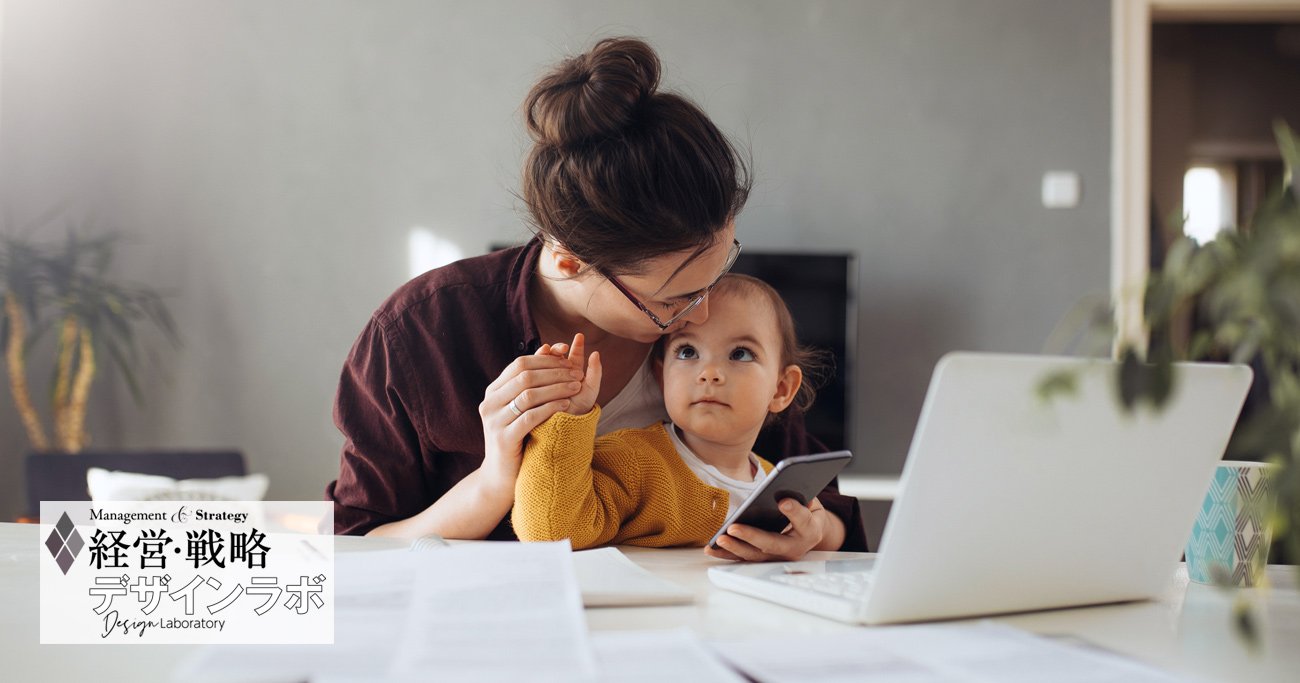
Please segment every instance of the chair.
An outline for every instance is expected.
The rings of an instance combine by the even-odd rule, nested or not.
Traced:
[[[87,484],[87,470],[92,467],[99,467],[104,469],[165,476],[175,479],[203,479],[246,475],[247,471],[243,454],[239,451],[224,450],[218,451],[85,451],[77,454],[55,453],[32,453],[27,455],[25,463],[28,516],[34,520],[39,518],[40,502],[57,500],[80,501],[90,500]]]

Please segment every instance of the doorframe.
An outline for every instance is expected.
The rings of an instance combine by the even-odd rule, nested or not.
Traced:
[[[1170,20],[1215,23],[1246,22],[1300,22],[1300,0],[1111,0],[1112,36],[1111,235],[1111,261],[1110,284],[1116,332],[1113,347],[1116,352],[1122,345],[1133,345],[1145,350],[1147,336],[1142,311],[1142,294],[1149,264],[1150,116],[1151,27],[1154,21]]]

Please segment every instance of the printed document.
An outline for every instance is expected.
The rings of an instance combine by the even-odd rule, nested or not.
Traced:
[[[474,681],[595,681],[595,665],[568,541],[549,543],[502,542],[458,545],[432,552],[410,554],[426,559],[416,573],[411,605],[391,673],[395,680],[453,680],[463,683]]]

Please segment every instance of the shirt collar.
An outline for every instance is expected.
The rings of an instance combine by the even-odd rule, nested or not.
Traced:
[[[720,481],[744,487],[754,486],[765,478],[767,469],[762,466],[760,458],[752,451],[747,455],[751,469],[751,480],[747,481],[735,479],[724,474],[715,466],[704,461],[692,451],[682,438],[674,422],[668,421],[662,425],[682,460],[693,470],[703,469]]]
[[[507,309],[508,321],[516,350],[521,354],[530,354],[540,347],[540,338],[529,304],[529,290],[537,273],[537,267],[542,245],[541,239],[535,236],[517,255],[511,267],[507,285]]]

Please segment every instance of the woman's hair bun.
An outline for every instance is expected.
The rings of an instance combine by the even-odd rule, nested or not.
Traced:
[[[645,42],[634,38],[617,37],[601,40],[589,52],[564,60],[538,82],[529,93],[524,104],[529,134],[541,145],[560,147],[579,145],[618,135],[635,120],[639,106],[655,93],[659,82],[660,62],[654,50]]]
[[[552,67],[529,92],[521,108],[533,143],[523,163],[520,192],[534,230],[551,244],[561,245],[595,272],[619,274],[641,272],[649,258],[689,251],[698,256],[718,243],[729,247],[731,238],[722,239],[727,227],[744,205],[750,188],[748,167],[738,151],[697,104],[673,92],[659,90],[660,60],[644,40],[622,37],[602,40],[586,52]]]

